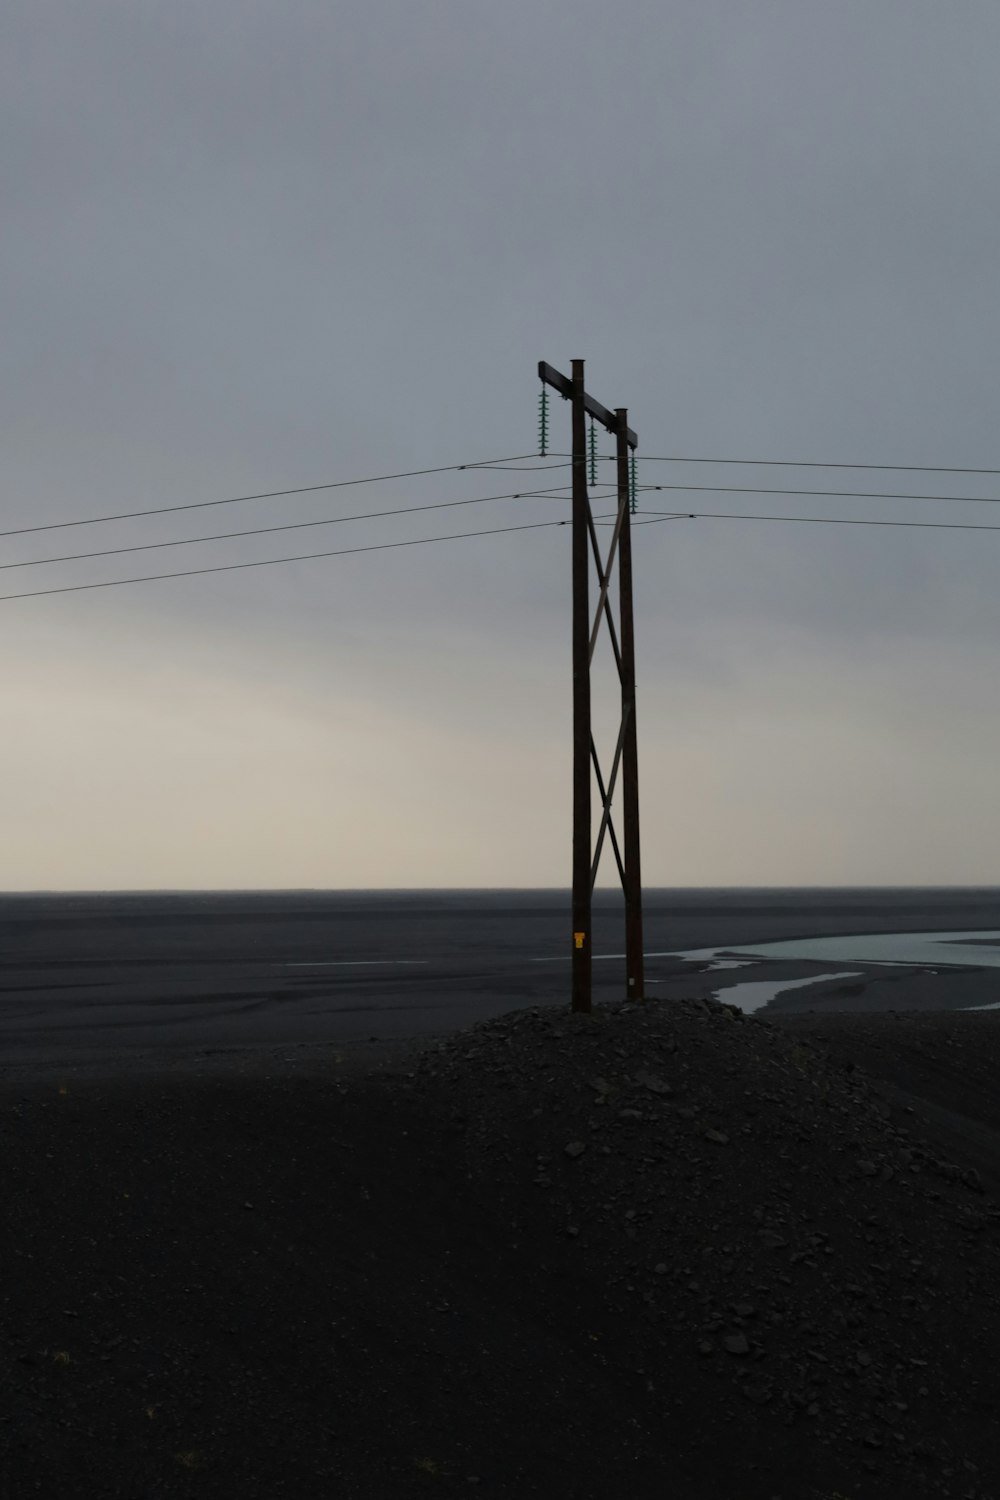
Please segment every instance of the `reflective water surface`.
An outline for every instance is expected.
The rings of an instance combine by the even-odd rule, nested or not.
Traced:
[[[692,960],[711,960],[723,954],[800,961],[859,962],[890,965],[1000,967],[1000,929],[981,931],[941,931],[921,933],[893,933],[844,935],[687,951],[677,956]]]
[[[833,973],[826,973],[797,980],[749,981],[736,984],[715,992],[714,998],[728,1004],[736,1005],[745,1013],[750,1014],[766,1005],[780,993],[838,979],[854,978],[858,976],[858,971],[844,971]]]

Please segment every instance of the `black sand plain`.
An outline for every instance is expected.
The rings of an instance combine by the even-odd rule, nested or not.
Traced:
[[[0,895],[0,1067],[8,1076],[53,1062],[71,1070],[112,1058],[126,1068],[144,1051],[159,1058],[297,1043],[384,1041],[440,1036],[516,1008],[561,1003],[568,992],[567,895],[560,892],[300,892],[46,894]],[[1000,891],[987,889],[903,890],[734,891],[648,890],[644,897],[648,993],[670,997],[708,994],[744,980],[805,977],[845,966],[791,961],[718,972],[677,958],[680,951],[839,934],[1000,929]],[[787,994],[777,1004],[785,1012],[832,1004],[837,1010],[950,1009],[997,999],[997,971],[971,966],[943,975],[913,968],[850,964],[860,978]],[[621,897],[601,890],[595,894],[593,952],[614,955],[622,948]],[[598,1002],[614,1002],[624,994],[624,960],[612,957],[594,962],[594,995]]]
[[[240,1052],[85,1074],[68,1082],[47,1071],[0,1086],[4,1386],[0,1417],[0,1492],[5,1496],[211,1497],[464,1495],[849,1500],[928,1493],[991,1500],[1000,1495],[996,1352],[1000,1345],[1000,1014],[796,1015],[769,1022],[696,998],[600,1007],[588,1018],[555,1007],[515,1012],[438,1041]]]

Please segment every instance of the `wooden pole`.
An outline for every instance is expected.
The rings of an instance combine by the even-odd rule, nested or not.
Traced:
[[[592,1002],[591,867],[591,727],[588,523],[589,501],[587,485],[586,416],[583,360],[572,360],[572,575],[573,595],[572,638],[573,684],[573,843],[572,866],[572,1011],[591,1012]]]
[[[630,514],[631,510],[627,409],[619,408],[615,411],[618,419],[617,442],[617,473],[619,505],[624,504],[624,517],[619,540],[619,569],[622,720],[624,735],[622,774],[623,778],[624,892],[625,898],[627,998],[644,999],[644,969],[636,705],[635,652]]]

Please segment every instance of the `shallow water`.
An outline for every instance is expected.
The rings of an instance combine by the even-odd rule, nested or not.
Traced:
[[[796,980],[748,981],[715,991],[714,998],[728,1004],[734,1004],[747,1014],[753,1013],[767,1004],[778,995],[787,991],[834,980],[858,977],[859,970],[816,975]]]
[[[678,956],[691,960],[714,960],[719,955],[740,954],[745,956],[795,961],[848,961],[880,964],[949,967],[953,966],[1000,967],[1000,929],[971,931],[940,931],[921,933],[875,933],[834,936],[686,951]]]

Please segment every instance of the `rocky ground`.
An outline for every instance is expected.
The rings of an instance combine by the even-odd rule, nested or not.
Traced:
[[[927,1494],[998,1500],[1000,1486],[994,1355],[1000,1344],[1000,1180],[995,1090],[1000,1070],[1000,1013],[752,1018],[708,1000],[605,1007],[586,1017],[553,1010],[516,1012],[441,1042],[389,1053],[317,1058],[71,1081],[8,1079],[0,1083],[3,1402],[0,1406],[0,1492],[5,1496],[383,1496],[462,1493],[517,1497],[845,1500]]]

